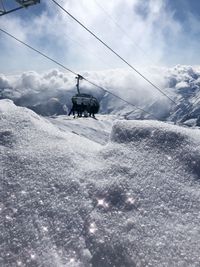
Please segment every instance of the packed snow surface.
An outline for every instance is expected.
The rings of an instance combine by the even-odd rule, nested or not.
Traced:
[[[100,267],[115,266],[120,267],[161,266],[200,267],[200,211],[200,133],[198,129],[190,129],[154,121],[127,121],[111,116],[98,115],[96,120],[89,118],[75,119],[63,116],[45,119],[37,115],[32,111],[25,108],[15,106],[11,100],[0,100],[0,160],[1,164],[0,211],[0,266],[6,267],[27,266],[56,267],[69,266]]]

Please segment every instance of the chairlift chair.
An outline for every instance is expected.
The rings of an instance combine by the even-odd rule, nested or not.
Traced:
[[[98,101],[93,95],[82,93],[80,93],[80,86],[79,88],[80,80],[84,79],[83,78],[81,75],[79,75],[76,77],[77,81],[76,87],[77,89],[77,94],[72,97],[72,101],[73,107],[72,106],[73,111],[77,111],[78,115],[78,116],[83,113],[86,114],[86,113],[93,116],[94,118],[94,114],[98,113],[99,109],[100,106]]]

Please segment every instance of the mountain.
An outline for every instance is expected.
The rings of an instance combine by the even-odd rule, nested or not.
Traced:
[[[100,101],[101,106],[100,113],[105,114],[122,115],[127,119],[155,119],[179,123],[183,123],[189,126],[200,126],[200,110],[199,106],[200,100],[200,66],[188,66],[178,65],[172,68],[163,68],[153,67],[146,69],[139,70],[156,85],[176,103],[171,102],[167,97],[163,95],[153,87],[131,71],[121,69],[91,72],[84,72],[81,74],[96,83],[106,88],[113,93],[141,108],[150,113],[146,113],[131,106],[110,94],[91,85],[84,81],[81,82],[81,92],[92,94]],[[75,84],[75,77],[67,73],[62,72],[58,70],[53,70],[43,73],[39,73],[31,71],[18,75],[0,75],[0,98],[5,99],[7,98],[13,100],[16,105],[28,107],[41,115],[48,116],[66,114],[71,108],[71,97],[76,93]]]
[[[0,265],[5,267],[24,266],[76,266],[93,267],[124,266],[128,267],[141,266],[185,266],[198,267],[200,263],[199,257],[200,245],[199,207],[200,203],[200,130],[173,125],[169,123],[150,120],[124,120],[123,116],[113,115],[97,115],[97,120],[90,118],[79,118],[75,119],[67,116],[41,117],[29,109],[17,106],[10,100],[0,100],[0,156],[1,160],[0,215]]]

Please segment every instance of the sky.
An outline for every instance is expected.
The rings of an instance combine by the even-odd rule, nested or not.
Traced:
[[[200,1],[194,0],[114,0],[108,1],[104,0],[57,0],[58,2],[130,63],[140,69],[149,66],[174,66],[178,64],[189,65],[198,65],[200,58],[199,50],[200,34],[199,22],[200,18]],[[5,30],[68,67],[75,71],[98,70],[103,70],[117,68],[129,68],[111,53],[60,9],[50,0],[41,0],[40,4],[0,17],[0,28]],[[39,71],[43,71],[57,67],[56,65],[43,58],[39,55],[6,36],[0,32],[0,55],[1,61],[0,68],[0,72],[6,74],[18,73],[30,70]],[[15,0],[3,0],[8,9],[15,5]]]

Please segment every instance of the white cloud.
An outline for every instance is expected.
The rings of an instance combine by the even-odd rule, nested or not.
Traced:
[[[71,98],[76,92],[76,81],[73,75],[55,69],[40,73],[32,71],[26,72],[19,75],[12,75],[10,76],[0,75],[0,89],[1,97],[13,99],[19,105],[27,106],[47,103],[50,98],[55,97],[59,99],[62,104],[67,104],[69,109],[71,105]],[[174,105],[164,96],[149,84],[136,75],[131,71],[124,69],[113,69],[101,71],[83,72],[81,74],[93,82],[105,88],[116,95],[158,116],[165,114],[170,110],[174,111]],[[187,96],[186,102],[181,102],[182,105],[194,101],[193,99],[199,95],[200,79],[200,67],[182,66],[180,65],[173,68],[151,68],[147,71],[151,73],[150,78],[169,96],[177,101],[181,101]],[[135,109],[122,101],[89,84],[85,81],[81,81],[80,88],[82,93],[91,93],[101,101],[101,112],[106,113],[111,112],[121,114],[125,112],[129,112]],[[141,111],[136,113],[140,115]]]
[[[68,0],[70,1],[58,1],[70,12],[99,36],[109,45],[111,46],[131,63],[138,66],[152,65],[165,62],[164,58],[166,46],[165,34],[170,32],[170,38],[174,39],[181,30],[181,25],[174,20],[173,14],[168,11],[163,0],[149,1],[146,4],[138,0],[97,1],[113,19],[111,20],[99,6],[93,1],[88,1],[84,0],[80,1]],[[23,40],[38,48],[42,51],[55,58],[75,70],[92,70],[122,67],[126,66],[88,33],[70,18],[50,1],[45,2],[47,9],[40,15],[25,21],[23,17],[17,17],[14,15],[1,19],[1,27],[7,30]],[[35,52],[30,52],[25,48],[20,46],[6,38],[4,42],[6,49],[7,55],[2,58],[6,65],[0,69],[1,71],[26,70],[40,70],[48,69],[55,66],[39,56],[35,56]],[[127,32],[128,37],[111,21],[115,20],[123,30]],[[148,12],[146,18],[143,13],[144,4]],[[31,8],[27,11],[32,12]]]
[[[5,75],[1,74],[0,75],[0,88],[5,88],[3,89],[8,88],[9,88],[9,81]]]

